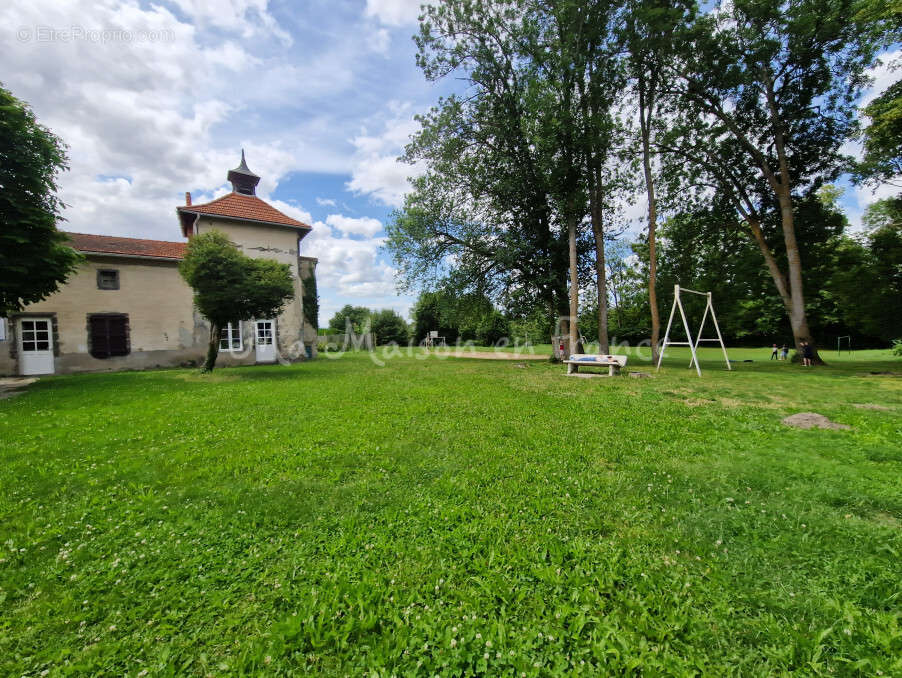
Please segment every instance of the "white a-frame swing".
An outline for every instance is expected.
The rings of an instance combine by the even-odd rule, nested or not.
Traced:
[[[669,318],[665,335],[659,354],[656,370],[660,369],[665,350],[668,346],[681,345],[688,345],[691,353],[690,367],[694,364],[699,377],[701,372],[697,356],[697,349],[700,342],[719,342],[722,349],[727,369],[732,370],[713,307],[711,292],[700,292],[675,285],[674,290],[674,301]],[[697,336],[693,343],[693,338],[681,300],[681,292],[690,293],[706,297],[706,305]],[[678,307],[687,337],[687,341],[670,341],[669,336],[675,312]],[[702,333],[709,312],[717,334],[717,338],[702,338]]]

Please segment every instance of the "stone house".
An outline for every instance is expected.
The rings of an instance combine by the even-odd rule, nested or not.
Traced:
[[[272,258],[291,266],[296,294],[277,317],[231,323],[221,331],[219,365],[283,362],[313,357],[316,349],[316,331],[303,312],[304,281],[315,275],[316,259],[299,255],[300,241],[311,231],[311,227],[280,212],[254,194],[259,177],[248,169],[242,152],[241,165],[228,173],[233,192],[205,204],[192,204],[190,194],[176,211],[183,241],[164,241],[70,233],[71,246],[82,252],[86,260],[61,288],[48,298],[0,320],[0,375],[87,372],[201,364],[205,355],[210,327],[194,308],[192,291],[179,274],[178,267],[191,236],[216,229],[226,234],[247,256]]]

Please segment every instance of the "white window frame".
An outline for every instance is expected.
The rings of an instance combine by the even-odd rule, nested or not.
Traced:
[[[220,330],[219,347],[219,351],[238,352],[243,351],[243,321],[238,321],[235,323],[230,322]],[[237,332],[238,342],[238,347],[233,347],[234,333]],[[222,337],[224,333],[228,334],[226,338]],[[229,345],[223,346],[224,340]]]
[[[6,341],[8,336],[7,331],[7,318],[3,317],[0,317],[0,341]]]

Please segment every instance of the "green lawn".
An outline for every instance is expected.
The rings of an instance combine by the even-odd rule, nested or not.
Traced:
[[[713,675],[902,675],[902,362],[883,351],[830,360],[830,366],[810,369],[767,361],[767,349],[731,351],[735,370],[728,373],[707,348],[701,380],[686,368],[688,356],[676,350],[655,378],[567,379],[560,364],[403,357],[378,367],[363,353],[294,366],[223,369],[208,377],[186,370],[45,378],[17,398],[0,400],[0,675],[337,675],[366,676]],[[800,411],[815,411],[854,428],[849,431],[788,429],[779,420]]]

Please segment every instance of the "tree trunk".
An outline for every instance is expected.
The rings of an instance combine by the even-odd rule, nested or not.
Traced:
[[[791,305],[789,310],[790,324],[793,332],[796,349],[801,354],[801,341],[807,341],[813,349],[813,362],[817,364],[823,364],[810,332],[804,300],[801,259],[795,232],[793,207],[788,187],[784,187],[778,193],[781,211],[781,222],[787,258],[788,276]]]
[[[219,348],[220,328],[213,323],[211,323],[210,330],[210,334],[207,353],[205,361],[201,371],[204,373],[208,373],[213,371],[218,357]]]
[[[608,328],[608,312],[606,267],[604,247],[604,231],[600,219],[600,211],[597,207],[593,208],[592,224],[596,253],[596,274],[598,309],[598,339],[600,347],[600,352],[606,354],[610,352],[610,346]]]
[[[656,287],[657,262],[656,257],[656,203],[650,156],[650,129],[652,110],[652,103],[646,93],[646,84],[644,78],[639,77],[639,102],[640,124],[642,143],[643,167],[647,194],[648,210],[649,279],[648,283],[651,320],[651,338],[652,362],[656,363],[658,359],[658,344],[660,337],[660,319],[657,302]]]
[[[608,327],[608,313],[606,267],[604,247],[604,226],[602,220],[602,212],[600,190],[601,181],[600,170],[594,163],[590,163],[589,174],[590,185],[589,192],[591,225],[594,237],[596,254],[595,261],[596,270],[598,339],[600,352],[606,354],[610,352],[610,347]]]
[[[792,302],[791,297],[787,288],[785,276],[780,269],[771,249],[765,239],[759,222],[749,216],[746,220],[758,245],[779,294],[783,302],[788,315],[792,314]]]
[[[648,283],[650,313],[651,311],[651,338],[652,358],[653,362],[657,362],[658,356],[658,344],[660,337],[660,319],[657,301],[656,290],[657,263],[656,256],[656,201],[652,175],[650,165],[648,132],[643,130],[643,161],[647,191],[648,211],[649,278]]]
[[[568,220],[569,275],[570,279],[569,310],[569,349],[571,353],[576,352],[579,341],[578,320],[578,296],[579,292],[577,246],[577,219],[571,215]]]
[[[596,260],[596,272],[598,307],[598,339],[600,347],[600,352],[606,354],[610,352],[610,345],[608,327],[608,308],[604,245],[604,238],[603,233],[595,232]]]

